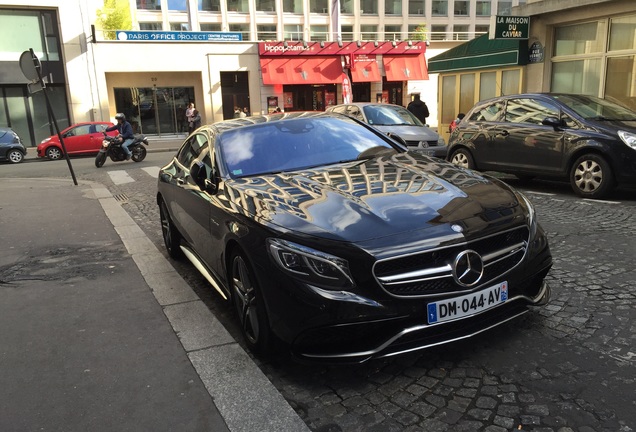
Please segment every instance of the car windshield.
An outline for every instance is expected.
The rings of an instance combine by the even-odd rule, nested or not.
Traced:
[[[271,121],[243,127],[233,128],[222,133],[217,140],[217,148],[231,178],[245,177],[255,175],[276,173],[357,160],[385,151],[396,151],[389,143],[373,132],[345,117],[340,118],[312,116],[314,117],[299,117],[277,121]]]
[[[558,95],[554,97],[559,101],[573,110],[578,114],[585,119],[602,120],[620,120],[624,121],[631,120],[636,120],[636,113],[627,108],[607,100],[591,96],[573,95]]]
[[[368,105],[363,107],[364,112],[369,124],[377,126],[400,125],[424,126],[422,122],[413,115],[413,114],[403,107],[390,105]]]

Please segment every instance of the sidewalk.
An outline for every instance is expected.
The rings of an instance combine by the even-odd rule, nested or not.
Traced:
[[[151,431],[307,431],[307,427],[267,378],[217,320],[104,186],[84,181],[75,187],[69,180],[49,179],[4,179],[0,188],[0,245],[0,381],[0,431]]]

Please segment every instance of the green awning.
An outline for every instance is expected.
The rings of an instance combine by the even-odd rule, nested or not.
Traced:
[[[443,53],[428,59],[428,69],[429,73],[437,73],[477,69],[502,67],[528,64],[528,45],[527,40],[503,40],[499,39],[493,40],[489,39],[488,33],[449,50]]]

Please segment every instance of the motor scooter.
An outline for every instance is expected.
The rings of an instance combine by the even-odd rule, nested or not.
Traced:
[[[126,161],[126,152],[123,150],[122,145],[124,140],[119,136],[109,136],[103,131],[104,138],[101,148],[95,159],[95,166],[98,168],[102,167],[108,156],[114,162]],[[127,147],[132,153],[131,159],[135,162],[140,162],[145,159],[147,152],[144,145],[148,146],[149,144],[145,135],[141,134],[135,134],[133,142]]]

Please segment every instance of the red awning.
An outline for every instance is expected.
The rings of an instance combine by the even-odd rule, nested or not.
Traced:
[[[287,84],[325,84],[340,83],[343,70],[339,56],[325,57],[314,56],[310,57],[295,57],[261,58],[260,62],[263,80],[264,85]]]
[[[352,80],[356,82],[380,82],[382,79],[376,60],[375,55],[371,56],[354,56],[351,71]]]
[[[402,55],[400,56],[384,55],[383,60],[387,81],[427,80],[428,80],[428,73],[423,53],[420,55]]]

